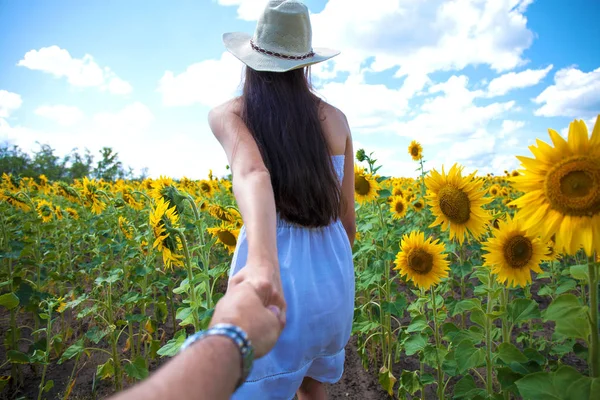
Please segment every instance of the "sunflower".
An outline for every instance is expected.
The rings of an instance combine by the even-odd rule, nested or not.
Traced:
[[[215,218],[219,219],[226,222],[233,222],[241,218],[239,212],[233,208],[226,208],[216,204],[214,205],[209,205],[208,210],[209,214]]]
[[[102,211],[106,208],[106,204],[98,199],[94,199],[91,206],[91,209],[93,213],[98,215],[102,213]]]
[[[180,193],[176,186],[174,182],[171,178],[160,176],[159,178],[153,181],[152,185],[153,187],[150,193],[152,198],[157,199],[162,198],[166,202],[170,203],[170,204],[175,206],[177,213],[181,214],[185,211],[185,207],[183,201],[186,197]]]
[[[462,177],[462,168],[454,164],[446,175],[443,166],[441,175],[434,169],[425,180],[428,191],[426,198],[430,201],[432,212],[437,218],[429,227],[440,225],[443,231],[450,229],[450,239],[457,237],[460,244],[471,235],[478,239],[485,231],[490,215],[481,207],[493,199],[484,197],[485,191],[481,190],[483,180],[474,178],[475,172],[466,177]]]
[[[46,200],[42,200],[38,201],[36,209],[37,209],[38,216],[41,218],[43,223],[45,223],[49,222],[53,219],[54,215],[54,210],[52,204]]]
[[[390,210],[392,214],[392,218],[396,220],[402,219],[405,216],[408,209],[408,205],[404,198],[400,196],[393,196],[390,206]]]
[[[72,218],[76,220],[80,218],[79,217],[78,212],[74,209],[70,207],[66,207],[65,210]]]
[[[488,190],[488,192],[491,196],[496,197],[497,197],[501,190],[499,185],[497,184],[493,184]]]
[[[412,205],[413,205],[414,210],[418,212],[422,211],[424,207],[424,203],[420,200],[416,200]]]
[[[0,194],[0,200],[5,201],[13,206],[26,212],[30,210],[31,208],[24,200],[20,199],[17,195],[13,194],[10,190],[3,190]]]
[[[422,156],[423,149],[422,147],[417,141],[413,140],[410,144],[408,148],[408,152],[411,156],[414,161],[418,161],[422,159],[423,155]]]
[[[212,234],[228,251],[230,255],[234,252],[237,244],[237,239],[240,231],[241,230],[231,225],[227,225],[223,221],[220,226],[212,228],[207,228],[208,233]]]
[[[367,173],[362,167],[355,165],[355,197],[358,203],[362,204],[376,199],[378,190],[380,190],[380,185],[372,175]]]
[[[397,196],[404,197],[404,194],[402,189],[400,186],[394,185],[393,188],[392,192],[392,196]]]
[[[439,243],[439,239],[432,242],[431,238],[425,240],[423,232],[412,231],[409,235],[404,235],[400,244],[401,251],[396,256],[394,270],[399,270],[401,275],[414,282],[420,288],[427,289],[433,285],[439,283],[441,279],[448,276],[449,267],[449,263],[444,255],[445,247],[443,243]]]
[[[133,238],[134,228],[126,218],[122,216],[118,216],[118,224],[120,229],[123,234],[127,239],[131,239]]]
[[[77,191],[73,188],[63,182],[57,182],[56,185],[56,192],[67,199],[72,202],[77,202],[79,199],[79,195]]]
[[[60,206],[56,205],[54,209],[55,214],[58,220],[62,220],[63,218],[63,213]]]
[[[574,120],[569,127],[568,142],[555,131],[549,128],[549,135],[554,147],[540,140],[536,144],[529,147],[535,158],[517,157],[521,162],[523,169],[520,176],[513,178],[515,189],[527,193],[511,203],[520,208],[520,215],[524,220],[525,228],[538,227],[546,238],[556,234],[556,246],[558,251],[573,255],[582,247],[589,257],[594,251],[600,254],[600,114],[596,122],[590,138],[584,121]]]
[[[155,207],[150,214],[150,224],[154,232],[155,240],[152,247],[162,252],[164,263],[168,269],[177,266],[183,266],[183,256],[179,253],[183,247],[180,237],[172,231],[178,228],[179,224],[179,217],[175,210],[174,206],[169,208],[169,204],[161,198],[157,200]]]
[[[199,188],[201,193],[207,198],[211,198],[213,195],[214,191],[214,187],[212,181],[206,180],[202,180],[198,182],[198,186]]]
[[[520,175],[518,171],[517,170],[513,170],[511,173],[512,178],[513,177],[516,177]]]
[[[515,286],[525,287],[531,280],[531,270],[541,274],[540,263],[547,258],[548,249],[537,236],[537,232],[525,229],[523,222],[516,218],[512,219],[507,215],[507,221],[499,220],[499,229],[493,232],[494,236],[489,238],[483,245],[482,249],[489,253],[484,255],[485,265],[491,268],[493,273],[497,275],[497,281],[510,287]]]

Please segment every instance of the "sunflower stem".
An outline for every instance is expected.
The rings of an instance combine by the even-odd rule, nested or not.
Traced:
[[[433,284],[430,289],[432,303],[433,315],[434,335],[436,347],[436,353],[437,373],[438,377],[437,388],[438,399],[443,400],[444,398],[444,375],[443,371],[441,367],[441,363],[439,355],[439,351],[441,343],[437,321],[437,309],[435,292]]]
[[[590,316],[591,332],[591,336],[589,352],[590,377],[597,378],[600,376],[600,352],[599,341],[598,318],[598,280],[597,267],[592,255],[588,261],[589,284],[590,282],[589,293]]]
[[[193,323],[195,331],[199,331],[200,327],[198,313],[198,304],[196,298],[196,293],[194,283],[194,279],[191,259],[187,243],[185,236],[181,231],[177,230],[177,235],[180,237],[183,247],[186,267],[188,276],[189,290],[192,312],[193,319]]]
[[[489,316],[492,311],[492,306],[491,285],[492,277],[490,272],[489,278],[490,284],[488,290],[486,312],[486,355],[486,384],[487,392],[490,397],[494,394],[493,387],[492,354],[492,342],[491,338],[492,324],[492,318]]]

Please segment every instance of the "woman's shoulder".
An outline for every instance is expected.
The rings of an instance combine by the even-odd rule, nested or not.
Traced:
[[[214,118],[220,118],[227,117],[227,115],[234,116],[241,116],[242,105],[240,97],[235,97],[223,103],[212,108],[209,112],[208,116],[210,120]]]

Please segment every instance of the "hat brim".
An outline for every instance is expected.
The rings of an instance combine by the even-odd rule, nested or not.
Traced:
[[[241,32],[233,32],[223,34],[223,42],[227,50],[246,65],[255,70],[260,71],[284,72],[310,65],[325,61],[339,54],[341,51],[325,48],[313,48],[314,56],[309,57],[301,60],[290,60],[267,55],[253,49],[250,43],[251,35]]]

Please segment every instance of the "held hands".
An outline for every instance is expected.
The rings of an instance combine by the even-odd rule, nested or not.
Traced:
[[[252,344],[256,358],[262,357],[274,347],[285,323],[282,319],[283,315],[280,306],[281,300],[273,290],[271,284],[266,281],[255,279],[251,282],[243,281],[235,284],[231,283],[226,295],[217,303],[210,326],[220,323],[230,323],[238,326],[246,332]]]
[[[242,283],[249,283],[263,296],[266,305],[274,305],[281,311],[280,318],[282,324],[281,329],[285,327],[287,305],[284,297],[278,263],[258,263],[250,262],[235,275],[231,279],[229,285],[229,290],[234,287]]]

